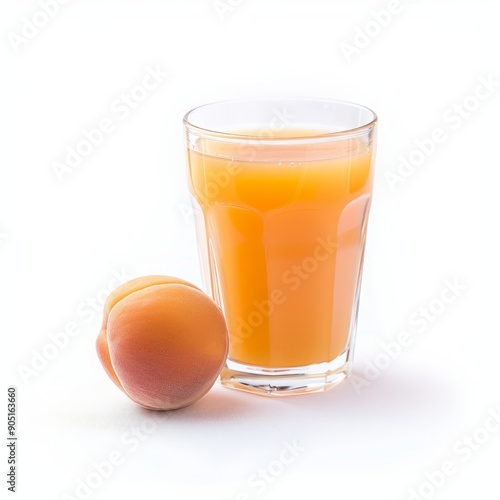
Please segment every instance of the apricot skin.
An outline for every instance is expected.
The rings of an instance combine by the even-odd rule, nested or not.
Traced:
[[[169,410],[184,407],[199,399],[212,387],[224,364],[228,351],[228,337],[226,324],[220,308],[206,294],[190,283],[168,276],[146,276],[128,282],[118,288],[109,296],[104,309],[103,325],[96,344],[98,356],[107,374],[120,389],[134,401],[145,408],[160,410]]]

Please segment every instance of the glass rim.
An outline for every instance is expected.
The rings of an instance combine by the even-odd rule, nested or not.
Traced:
[[[353,102],[336,99],[305,97],[286,97],[274,98],[271,97],[267,98],[243,98],[214,101],[197,106],[188,111],[183,117],[183,123],[186,130],[201,136],[233,142],[258,143],[266,142],[271,143],[289,144],[296,142],[320,142],[360,136],[374,128],[378,121],[376,113],[369,107]],[[225,132],[204,127],[197,125],[190,120],[190,116],[195,112],[203,108],[219,105],[246,103],[265,103],[275,101],[284,101],[309,102],[329,104],[340,104],[367,111],[370,115],[370,119],[361,125],[354,127],[348,127],[331,132],[315,133],[304,135],[295,135],[290,137],[279,135],[272,137],[253,134],[247,134],[239,132]]]

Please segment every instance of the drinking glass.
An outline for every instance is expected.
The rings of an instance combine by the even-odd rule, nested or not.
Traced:
[[[200,106],[187,113],[184,118],[187,145],[189,184],[194,208],[199,250],[205,287],[224,312],[230,337],[229,356],[220,377],[222,385],[265,395],[278,396],[325,390],[344,380],[351,370],[367,224],[372,195],[373,169],[377,117],[373,111],[357,104],[325,99],[300,98],[225,101]]]

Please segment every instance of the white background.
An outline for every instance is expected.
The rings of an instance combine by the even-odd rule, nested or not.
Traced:
[[[244,497],[267,499],[323,498],[405,500],[413,489],[438,499],[499,498],[500,432],[480,430],[491,411],[499,411],[499,304],[498,145],[500,102],[498,85],[480,102],[472,98],[481,78],[500,81],[498,12],[494,1],[403,1],[387,26],[377,30],[372,14],[388,7],[388,1],[242,0],[220,17],[211,0],[174,1],[72,0],[30,38],[19,44],[24,24],[41,10],[36,1],[2,1],[0,9],[1,46],[0,287],[3,387],[18,385],[18,499],[84,498],[77,481],[94,481],[87,498],[158,498],[231,500]],[[94,344],[101,321],[101,305],[115,273],[131,277],[153,273],[176,275],[200,285],[194,230],[189,210],[181,118],[188,109],[212,100],[261,95],[292,95],[337,98],[363,103],[378,112],[380,125],[375,194],[370,224],[354,373],[361,377],[369,364],[381,359],[380,350],[405,330],[414,341],[357,392],[350,381],[324,394],[272,400],[215,387],[192,407],[154,416],[134,405],[107,378],[96,357]],[[78,166],[58,179],[52,167],[105,117],[113,121],[114,129]],[[442,128],[447,138],[392,190],[386,176],[417,148],[415,141],[429,138],[435,128]],[[112,104],[142,81],[148,66],[170,72],[126,118]],[[348,60],[342,49],[368,24],[374,36]],[[456,467],[440,488],[427,487],[425,474],[440,469],[447,460]],[[101,485],[92,463],[106,461],[113,452],[122,459]],[[296,440],[303,449],[291,464],[277,464],[284,443]],[[447,279],[466,287],[450,305],[438,302]],[[50,337],[73,327],[76,333],[55,355]],[[251,479],[261,468],[277,475],[259,489]],[[416,326],[415,314],[432,303],[437,314]],[[142,425],[152,432],[133,442],[131,432]],[[467,118],[453,119],[464,100],[470,108]],[[38,368],[23,377],[19,371],[34,364]],[[471,445],[458,444],[466,435],[474,436]],[[0,457],[6,469],[6,447]],[[44,351],[54,358],[39,360]]]

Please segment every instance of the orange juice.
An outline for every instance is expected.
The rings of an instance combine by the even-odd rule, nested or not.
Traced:
[[[355,321],[364,238],[371,196],[372,178],[372,152],[357,138],[318,144],[297,143],[285,147],[264,141],[260,146],[244,146],[221,142],[199,143],[196,150],[188,149],[191,190],[203,213],[214,297],[218,300],[225,314],[231,339],[229,359],[238,363],[263,367],[296,367],[331,361],[346,350]],[[312,131],[288,130],[282,134],[287,137],[311,135]]]

